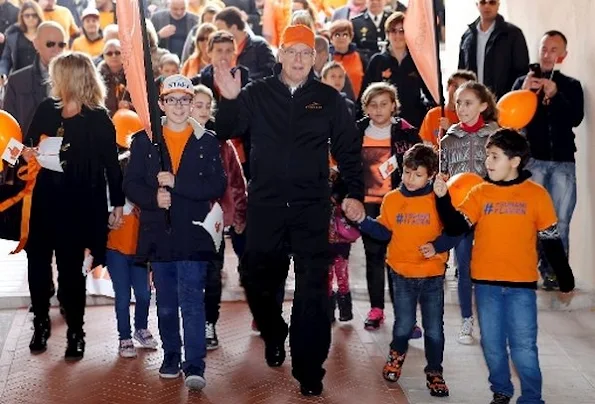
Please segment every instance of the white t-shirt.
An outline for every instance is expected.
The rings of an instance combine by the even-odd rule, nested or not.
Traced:
[[[477,75],[479,83],[484,83],[484,74],[485,56],[486,46],[489,39],[495,28],[495,22],[493,22],[489,29],[485,32],[481,30],[481,22],[478,22],[477,27],[477,61]]]

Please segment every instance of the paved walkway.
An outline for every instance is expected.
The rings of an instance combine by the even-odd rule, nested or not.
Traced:
[[[367,307],[359,301],[355,309],[355,321],[334,326],[332,347],[326,366],[328,372],[322,398],[307,399],[299,395],[297,385],[290,374],[290,359],[279,369],[267,368],[263,358],[263,342],[250,329],[250,316],[245,303],[224,303],[218,329],[221,348],[208,354],[206,377],[208,385],[202,393],[188,393],[181,380],[165,381],[159,379],[157,372],[163,355],[158,351],[142,352],[137,359],[120,359],[117,354],[117,338],[113,306],[98,306],[89,308],[86,316],[87,348],[85,359],[75,364],[65,364],[63,357],[65,346],[65,325],[57,310],[53,309],[53,332],[47,353],[37,356],[30,355],[27,346],[32,333],[30,316],[26,310],[0,311],[0,336],[3,348],[0,358],[0,404],[36,404],[95,403],[123,404],[212,403],[216,404],[281,403],[394,403],[407,404],[449,403],[466,404],[489,403],[491,397],[487,386],[487,374],[479,345],[460,346],[455,339],[459,324],[459,316],[456,307],[447,306],[445,318],[446,341],[445,360],[445,376],[451,388],[451,397],[444,399],[432,398],[425,387],[423,371],[424,361],[422,340],[412,341],[403,375],[398,385],[383,382],[381,370],[390,337],[391,316],[378,332],[363,331],[362,323]],[[548,404],[592,404],[595,380],[595,311],[570,312],[540,312],[540,354],[544,376],[544,398]],[[150,327],[157,336],[155,311],[151,310]],[[291,303],[287,302],[284,313],[289,313]]]

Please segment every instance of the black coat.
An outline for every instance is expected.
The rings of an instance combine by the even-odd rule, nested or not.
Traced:
[[[18,18],[19,8],[14,5],[9,1],[6,1],[3,5],[0,5],[0,33],[5,33],[8,28],[12,25],[16,23]],[[1,54],[5,45],[3,42],[0,46],[0,54]]]
[[[172,202],[170,210],[171,218],[171,226],[168,232],[165,210],[158,207],[156,197],[158,190],[157,174],[161,171],[158,152],[145,133],[141,132],[136,135],[131,145],[131,154],[124,180],[124,191],[129,200],[140,208],[140,228],[136,254],[138,259],[153,261],[180,261],[185,260],[202,261],[212,259],[216,251],[211,237],[205,229],[192,222],[203,221],[210,210],[211,201],[218,199],[223,195],[227,182],[221,159],[219,140],[210,132],[203,132],[195,130],[195,134],[191,136],[186,145],[175,178],[175,186],[171,190]],[[170,172],[172,166],[167,148],[163,146],[165,170]]]
[[[23,143],[38,145],[42,135],[53,137],[58,135],[58,128],[64,127],[63,143],[60,158],[64,172],[60,173],[42,168],[38,175],[33,193],[30,226],[30,233],[27,249],[35,250],[39,243],[56,243],[59,237],[60,242],[72,243],[73,248],[89,248],[94,258],[94,266],[104,264],[108,230],[107,190],[109,185],[110,202],[112,206],[123,206],[125,201],[122,189],[122,174],[118,159],[115,129],[106,109],[90,109],[84,106],[81,113],[71,118],[65,119],[61,117],[61,110],[53,99],[49,98],[40,103]]]
[[[529,63],[529,56],[526,41],[521,29],[505,21],[499,14],[495,22],[495,27],[486,45],[484,69],[484,84],[491,89],[498,99],[511,90],[516,79],[527,72]],[[458,68],[470,70],[477,73],[477,25],[479,19],[470,24],[461,38]]]
[[[273,68],[276,63],[275,57],[270,46],[265,39],[259,36],[249,34],[246,40],[245,46],[237,59],[237,64],[246,67],[249,71],[251,80],[257,80],[269,76],[273,74]]]
[[[558,91],[546,106],[543,102],[544,96],[542,91],[539,96],[537,110],[532,120],[525,128],[531,151],[531,157],[540,160],[562,162],[574,162],[576,150],[574,128],[580,125],[584,117],[584,97],[581,82],[556,71],[552,79],[557,85]],[[513,86],[513,90],[521,89],[526,75],[518,78]]]
[[[292,94],[287,86],[280,79],[281,66],[277,65],[273,76],[247,84],[236,100],[221,99],[215,122],[218,134],[234,137],[243,136],[249,129],[251,137],[250,160],[251,177],[248,193],[248,204],[283,206],[316,203],[327,203],[330,196],[328,184],[329,173],[328,152],[329,137],[331,142],[331,153],[339,165],[339,169],[347,185],[350,197],[363,200],[363,182],[361,160],[361,143],[343,97],[334,89],[316,80],[312,72],[307,81]]]
[[[352,18],[351,20],[354,30],[354,36],[353,41],[356,45],[357,49],[360,53],[363,62],[364,68],[367,66],[372,56],[380,51],[378,44],[378,41],[385,41],[386,39],[385,29],[384,29],[386,20],[391,14],[391,12],[384,10],[378,29],[366,11],[359,15]]]

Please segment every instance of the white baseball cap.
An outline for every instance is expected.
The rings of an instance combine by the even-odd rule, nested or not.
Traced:
[[[194,90],[192,82],[188,78],[184,76],[179,74],[175,74],[168,77],[164,79],[162,86],[161,92],[161,96],[177,92],[186,93],[184,94],[194,95]]]

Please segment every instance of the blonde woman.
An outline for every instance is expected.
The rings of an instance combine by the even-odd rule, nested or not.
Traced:
[[[118,162],[115,130],[104,104],[106,89],[88,54],[76,52],[59,55],[49,64],[49,76],[51,87],[51,97],[42,102],[37,109],[25,138],[26,145],[37,146],[44,137],[63,139],[59,154],[60,170],[41,168],[33,194],[29,236],[26,248],[28,255],[28,279],[34,317],[34,332],[29,348],[34,355],[45,352],[51,332],[49,313],[50,299],[47,286],[50,282],[52,254],[56,256],[60,297],[68,326],[65,359],[72,362],[83,358],[85,347],[83,324],[86,297],[84,263],[90,268],[105,264],[108,226],[115,229],[121,225],[124,201],[121,170]],[[115,207],[108,218],[106,189],[109,185],[110,205]],[[38,153],[34,147],[26,149],[25,160]]]
[[[183,63],[181,74],[189,78],[196,76],[200,71],[210,63],[210,59],[207,53],[207,45],[209,37],[211,34],[217,31],[216,26],[210,23],[203,23],[198,28],[195,39],[195,48],[194,53]]]

